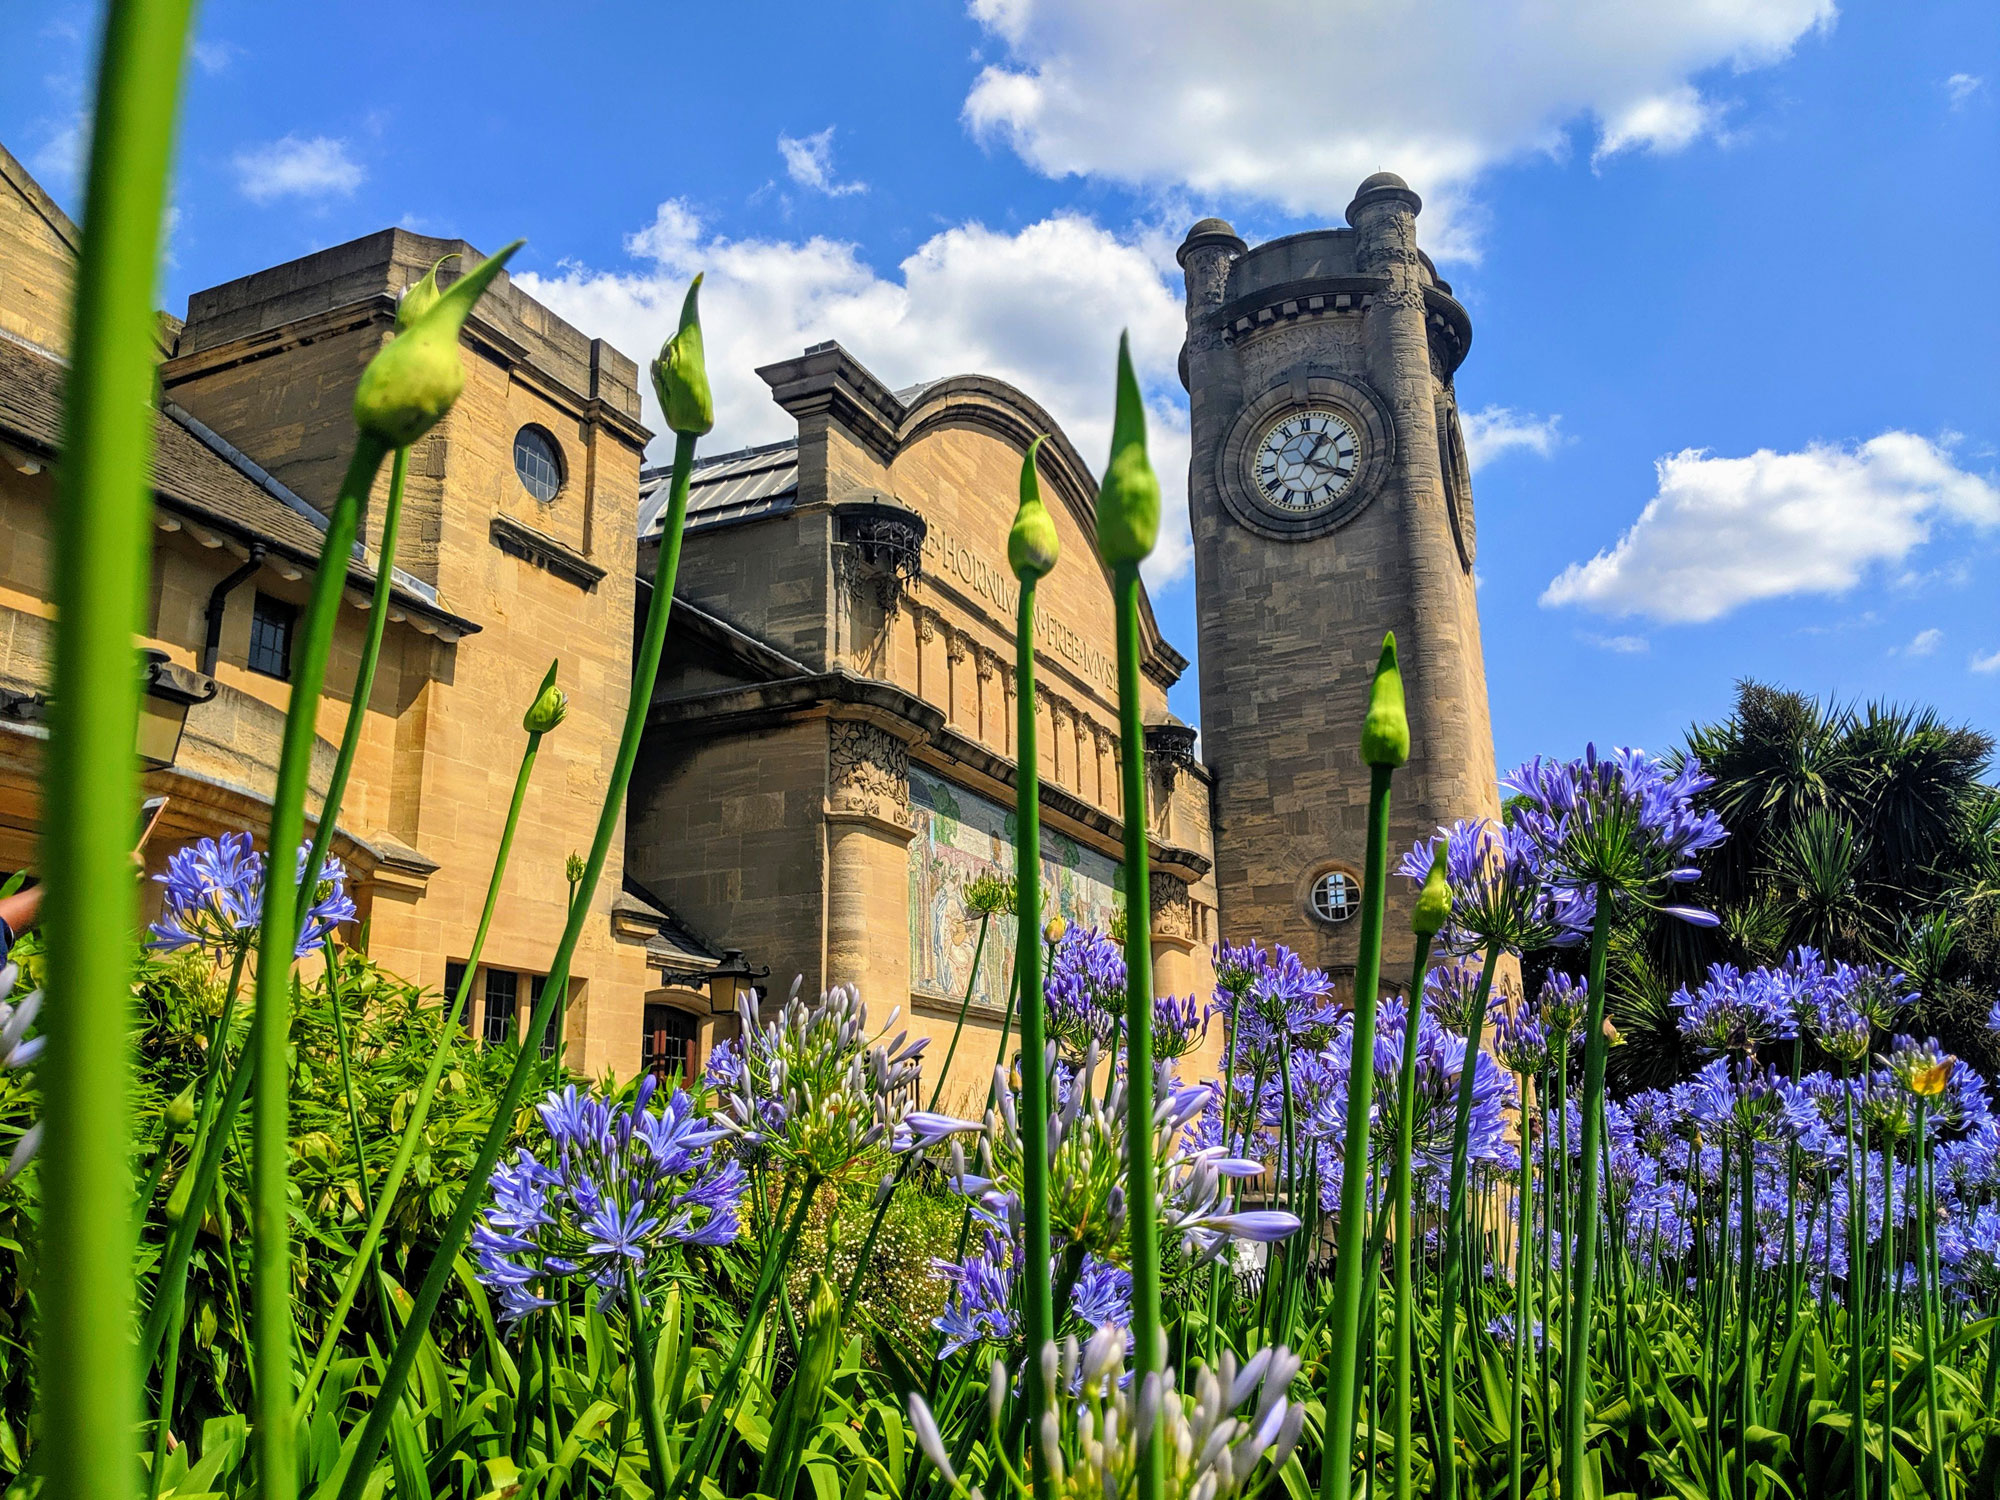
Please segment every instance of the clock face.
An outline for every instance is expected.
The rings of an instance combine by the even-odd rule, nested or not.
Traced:
[[[1298,515],[1314,512],[1332,505],[1352,484],[1359,467],[1359,438],[1346,418],[1324,408],[1309,408],[1287,415],[1265,430],[1251,457],[1251,478],[1254,489],[1266,504]]]

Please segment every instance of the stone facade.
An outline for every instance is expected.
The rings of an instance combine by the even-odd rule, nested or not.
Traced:
[[[1017,733],[1013,632],[1016,586],[1004,563],[1023,452],[1043,432],[1042,483],[1060,532],[1062,560],[1039,588],[1036,699],[1045,840],[1065,853],[1058,884],[1077,910],[1107,913],[1122,837],[1110,580],[1092,548],[1095,480],[1045,410],[1003,382],[967,375],[893,393],[836,344],[759,371],[800,426],[797,443],[705,460],[696,472],[673,627],[631,805],[629,869],[695,930],[744,949],[780,994],[796,974],[808,990],[853,981],[881,1016],[898,1005],[941,1060],[968,978],[977,922],[955,897],[961,880],[981,867],[1012,868],[1004,820],[1012,804]],[[1205,770],[1162,766],[1147,813],[1154,854],[1153,941],[1160,990],[1208,996],[1215,907]],[[1010,939],[991,932],[946,1096],[976,1109],[1000,1046]],[[1167,722],[1166,690],[1186,666],[1146,616],[1144,627],[1147,718]],[[930,804],[914,806],[911,786],[921,775]],[[642,539],[642,572],[656,541]]]
[[[1251,249],[1220,219],[1199,222],[1182,245],[1188,336],[1182,365],[1192,407],[1190,494],[1198,591],[1204,757],[1213,775],[1216,878],[1225,937],[1284,942],[1337,974],[1352,974],[1359,923],[1321,921],[1310,905],[1315,883],[1331,870],[1362,878],[1369,772],[1359,761],[1359,731],[1383,631],[1395,631],[1408,695],[1413,757],[1395,777],[1390,857],[1454,818],[1499,813],[1476,596],[1471,498],[1452,379],[1470,340],[1470,322],[1415,241],[1419,198],[1390,173],[1366,181],[1347,212],[1350,227],[1291,236]],[[1259,437],[1288,412],[1335,411],[1359,438],[1354,477],[1336,501],[1295,515],[1258,501],[1250,462]],[[1393,879],[1383,972],[1389,980],[1407,969],[1409,883]]]
[[[390,969],[435,991],[472,939],[522,747],[521,716],[552,657],[572,698],[568,722],[544,742],[485,959],[488,971],[514,975],[522,1025],[534,979],[545,972],[567,915],[566,855],[589,846],[629,685],[634,594],[632,526],[643,445],[634,362],[558,320],[501,277],[463,335],[468,384],[455,410],[411,452],[395,602],[334,849],[352,871],[369,950]],[[151,606],[142,641],[215,682],[214,698],[191,709],[177,762],[147,782],[172,798],[152,861],[196,835],[265,826],[289,685],[249,664],[253,613],[302,607],[324,523],[354,438],[349,405],[361,369],[392,332],[396,295],[447,252],[474,261],[473,247],[391,230],[194,294],[185,324],[162,320],[163,392]],[[46,691],[49,660],[49,532],[60,453],[55,440],[76,230],[11,157],[0,150],[0,458],[0,682],[17,694]],[[624,890],[621,844],[615,844],[575,962],[567,1035],[571,1063],[589,1072],[636,1066],[645,1000],[657,995],[666,916]],[[34,865],[41,730],[18,720],[0,723],[0,869]],[[313,765],[313,793],[323,792],[358,662],[374,568],[372,555],[354,568],[329,667]],[[524,489],[511,456],[515,433],[530,422],[554,436],[566,475],[547,505]],[[385,465],[362,535],[370,546],[389,475]],[[475,976],[473,1022],[481,1023],[485,976]]]

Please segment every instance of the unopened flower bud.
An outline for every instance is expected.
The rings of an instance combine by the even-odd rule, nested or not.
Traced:
[[[678,435],[697,436],[710,432],[714,424],[714,405],[706,370],[703,336],[699,321],[697,302],[703,276],[697,273],[686,294],[677,331],[664,345],[649,371],[668,427]]]
[[[1151,554],[1157,541],[1162,507],[1159,483],[1147,460],[1144,408],[1129,352],[1129,335],[1120,334],[1114,424],[1110,456],[1099,492],[1096,517],[1098,553],[1110,565],[1136,564]]]
[[[164,1113],[166,1125],[170,1131],[177,1132],[184,1130],[192,1123],[194,1112],[194,1085],[191,1081],[166,1107]]]
[[[405,325],[398,319],[403,331],[370,361],[358,384],[354,400],[354,417],[362,433],[389,448],[407,447],[444,417],[462,392],[466,378],[458,337],[479,297],[523,242],[517,240],[461,277]]]
[[[406,288],[397,306],[396,324],[399,331],[406,330],[432,309],[442,295],[436,281],[437,273],[446,262],[460,258],[456,251],[439,259],[419,281]]]
[[[563,722],[567,711],[567,698],[565,693],[556,686],[557,663],[552,662],[534,701],[524,715],[523,727],[530,734],[541,735],[551,732]]]
[[[1441,836],[1437,841],[1432,865],[1412,911],[1412,930],[1418,937],[1432,939],[1449,921],[1451,906],[1451,893],[1446,877],[1447,840]]]
[[[1400,673],[1394,635],[1391,631],[1385,637],[1372,684],[1368,709],[1361,737],[1362,761],[1372,767],[1399,767],[1407,762],[1411,748],[1403,684]]]
[[[1059,540],[1055,523],[1040,494],[1036,465],[1045,437],[1037,436],[1024,456],[1019,481],[1020,504],[1009,534],[1007,551],[1010,568],[1023,584],[1046,576],[1054,567],[1059,555]]]
[[[1046,941],[1051,944],[1059,943],[1066,934],[1068,927],[1066,919],[1058,915],[1049,919],[1044,929],[1044,936]]]

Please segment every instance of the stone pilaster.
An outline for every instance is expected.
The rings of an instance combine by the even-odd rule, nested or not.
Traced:
[[[827,811],[826,977],[828,985],[852,984],[885,1015],[889,1008],[909,1003],[909,935],[907,847],[912,835],[909,819],[908,741],[869,720],[830,719]]]

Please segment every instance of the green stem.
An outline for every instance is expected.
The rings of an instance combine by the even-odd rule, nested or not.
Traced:
[[[1373,1087],[1373,1067],[1358,1064],[1349,1070],[1333,1314],[1324,1402],[1325,1442],[1320,1485],[1321,1500],[1346,1500],[1351,1491],[1355,1401],[1363,1352],[1358,1344],[1366,1269],[1362,1258],[1366,1219],[1361,1209],[1366,1194]],[[1382,939],[1392,767],[1371,766],[1367,839],[1350,1055],[1359,1061],[1373,1057]]]
[[[1739,1258],[1738,1381],[1737,1402],[1738,1444],[1736,1475],[1738,1500],[1748,1500],[1748,1455],[1743,1446],[1751,1424],[1752,1372],[1752,1331],[1755,1320],[1754,1290],[1755,1252],[1755,1189],[1753,1152],[1747,1131],[1740,1144]]]
[[[343,1479],[339,1500],[360,1500],[437,1306],[453,1273],[456,1258],[482,1205],[486,1184],[511,1132],[529,1078],[539,1065],[539,1047],[559,998],[567,992],[572,960],[613,840],[623,826],[625,799],[662,653],[678,567],[695,443],[694,436],[678,433],[667,509],[653,588],[621,734],[577,901],[572,906],[525,1040],[496,1106],[494,1118],[438,1243]]]
[[[178,1367],[178,1355],[183,1322],[181,1297],[177,1289],[174,1295],[167,1344],[166,1358],[162,1374],[147,1491],[148,1500],[158,1500],[162,1484],[167,1445],[175,1401]]]
[[[447,1003],[438,1037],[392,1163],[379,1188],[360,1246],[350,1261],[337,1301],[326,1323],[318,1350],[295,1405],[299,1422],[310,1418],[314,1396],[336,1352],[345,1320],[377,1254],[402,1182],[413,1160],[446,1065],[459,1034],[457,1019],[468,999],[495,911],[532,772],[537,759],[541,735],[530,734],[524,749],[475,936],[469,950],[457,993]]]
[[[50,1269],[39,1291],[40,1440],[59,1461],[48,1466],[50,1500],[126,1500],[138,1488],[132,1436],[141,1406],[130,1342],[133,1231],[129,1095],[131,982],[130,940],[139,923],[130,856],[137,780],[138,673],[133,641],[149,586],[157,319],[154,312],[169,159],[192,0],[115,0],[106,17],[99,67],[66,399],[53,563],[56,634],[49,747],[44,760],[48,1050],[39,1070],[46,1134],[39,1262]]]
[[[364,728],[388,617],[408,461],[408,448],[397,448],[393,454],[390,485],[384,509],[378,551],[378,567],[362,651],[343,732],[304,869],[300,873],[300,886],[309,904],[326,859]],[[339,577],[344,582],[350,549],[340,557]]]
[[[1132,1279],[1133,1389],[1138,1392],[1160,1367],[1161,1297],[1154,1150],[1153,992],[1150,935],[1148,812],[1140,670],[1139,600],[1141,586],[1137,562],[1120,562],[1113,572],[1122,764],[1122,809],[1126,906],[1127,1160],[1128,1175],[1127,1210]],[[1134,1434],[1139,1447],[1135,1500],[1160,1500],[1164,1484],[1165,1447],[1151,1431]]]
[[[1042,1348],[1053,1341],[1055,1328],[1048,1144],[1050,1101],[1040,919],[1042,905],[1034,645],[1035,582],[1030,576],[1020,582],[1017,623],[1017,674],[1016,913],[1022,1052],[1019,1122],[1022,1142],[1022,1195],[1025,1243],[1024,1314],[1030,1433],[1040,1433],[1043,1414],[1053,1409],[1057,1396],[1044,1377]],[[1048,1493],[1049,1481],[1039,1441],[1030,1442],[1032,1484],[1038,1497]],[[1133,912],[1128,878],[1128,942]]]
[[[1849,1079],[1849,1064],[1842,1062],[1846,1166],[1849,1189],[1847,1221],[1849,1236],[1848,1298],[1851,1367],[1849,1372],[1850,1426],[1849,1438],[1850,1480],[1853,1500],[1867,1500],[1866,1446],[1864,1441],[1866,1392],[1865,1375],[1866,1343],[1864,1305],[1865,1227],[1861,1212],[1863,1192],[1857,1171],[1854,1095]],[[1865,1172],[1865,1144],[1859,1160]]]
[[[642,1431],[652,1475],[653,1490],[657,1493],[668,1472],[666,1461],[667,1445],[663,1418],[655,1388],[654,1345],[650,1321],[640,1300],[640,1291],[635,1271],[628,1262],[624,1277],[636,1375],[635,1388],[641,1416]]]
[[[1882,1148],[1884,1174],[1882,1236],[1883,1258],[1883,1371],[1884,1393],[1881,1428],[1882,1497],[1887,1500],[1895,1494],[1894,1457],[1895,1393],[1894,1324],[1894,1282],[1896,1257],[1893,1252],[1894,1218],[1893,1139],[1885,1129]]]
[[[1396,1148],[1390,1192],[1395,1218],[1393,1257],[1393,1291],[1394,1391],[1392,1421],[1394,1500],[1410,1500],[1412,1493],[1415,1301],[1411,1261],[1414,1241],[1412,1168],[1417,1062],[1425,974],[1430,962],[1431,937],[1427,934],[1418,934],[1404,1022],[1397,1095]]]
[[[1518,1144],[1520,1161],[1517,1193],[1518,1241],[1513,1308],[1515,1324],[1514,1359],[1511,1375],[1509,1441],[1509,1500],[1522,1500],[1524,1375],[1529,1359],[1529,1329],[1533,1319],[1534,1276],[1532,1234],[1533,1214],[1532,1160],[1528,1127],[1531,1081],[1526,1073],[1519,1075],[1522,1104]]]
[[[364,1136],[353,1082],[350,1049],[345,1025],[338,971],[339,961],[336,947],[330,934],[323,944],[327,988],[334,1019],[341,1080],[350,1126],[354,1153],[356,1178],[363,1201],[364,1211],[372,1217],[374,1204],[367,1168]]]
[[[1598,1158],[1603,1130],[1607,1041],[1603,1030],[1608,946],[1614,910],[1610,886],[1600,881],[1591,943],[1581,1106],[1580,1162],[1573,1228],[1577,1241],[1574,1253],[1573,1293],[1565,1349],[1565,1379],[1563,1399],[1562,1495],[1580,1496],[1584,1449],[1584,1435],[1590,1386],[1590,1346],[1596,1290],[1599,1186]]]
[[[1439,1415],[1441,1452],[1438,1456],[1439,1493],[1443,1500],[1456,1500],[1456,1434],[1457,1316],[1463,1263],[1466,1253],[1465,1234],[1470,1121],[1483,1024],[1500,949],[1489,945],[1472,1001],[1457,1097],[1447,1204],[1446,1238],[1444,1247],[1439,1360]]]
[[[975,991],[991,918],[991,912],[982,911],[974,955],[964,997],[959,1008],[954,1028],[927,1107],[931,1112],[936,1110],[962,1035],[970,1004]]]
[[[1943,1500],[1947,1493],[1943,1463],[1943,1439],[1937,1389],[1936,1358],[1937,1329],[1936,1308],[1936,1283],[1933,1266],[1935,1214],[1931,1197],[1932,1189],[1929,1141],[1927,1137],[1927,1102],[1920,1094],[1916,1106],[1916,1162],[1919,1179],[1917,1189],[1922,1354],[1925,1370],[1925,1394],[1929,1436],[1928,1464],[1931,1477],[1931,1493]]]

